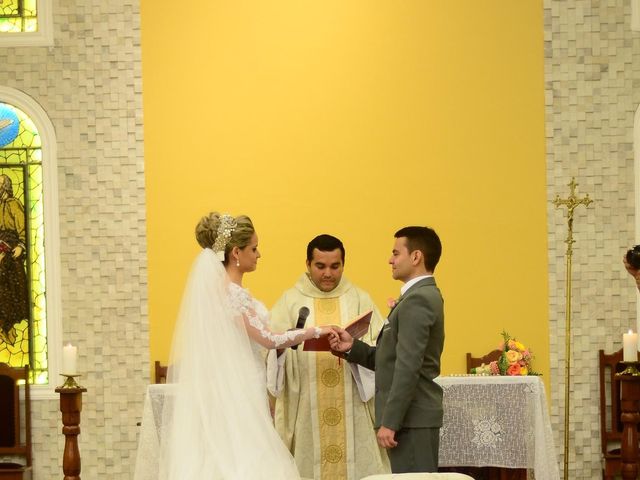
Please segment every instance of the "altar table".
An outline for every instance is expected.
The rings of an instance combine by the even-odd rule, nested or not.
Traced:
[[[439,466],[497,467],[522,468],[534,473],[535,480],[559,480],[559,469],[547,407],[544,385],[538,376],[450,376],[435,379],[443,388],[444,419],[440,435]]]
[[[559,468],[546,404],[544,384],[537,376],[510,377],[506,376],[454,376],[436,378],[444,392],[444,423],[440,433],[439,465],[445,467],[454,467],[458,466],[523,468],[534,474],[536,480],[559,480]],[[169,384],[153,384],[148,386],[144,406],[134,480],[157,480],[158,470],[158,460],[164,399],[176,386]]]

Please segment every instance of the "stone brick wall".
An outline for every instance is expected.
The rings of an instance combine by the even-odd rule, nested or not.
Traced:
[[[53,0],[55,46],[51,47],[0,47],[0,85],[23,91],[42,106],[52,121],[57,135],[63,328],[63,339],[78,345],[81,382],[88,390],[84,397],[80,442],[82,461],[82,477],[88,479],[131,478],[134,466],[137,436],[136,423],[141,415],[144,390],[149,381],[144,177],[139,0]],[[33,427],[35,479],[60,478],[63,443],[58,400],[35,400],[33,404]]]
[[[622,333],[636,326],[636,295],[634,283],[622,266],[622,256],[628,247],[640,241],[635,235],[634,210],[633,118],[640,99],[640,49],[638,33],[631,31],[631,9],[629,1],[561,0],[545,0],[545,66],[547,177],[549,202],[558,194],[565,199],[570,191],[567,185],[573,176],[579,184],[577,194],[581,197],[587,193],[596,203],[575,209],[572,281],[572,347],[569,443],[569,479],[600,478],[599,392],[597,366],[599,349],[613,351],[621,348]],[[566,210],[557,210],[550,202],[548,207],[549,249],[549,294],[552,378],[551,417],[562,473],[564,458],[565,319],[566,305],[565,287],[567,234]]]
[[[144,389],[149,380],[146,275],[146,262],[139,9],[138,0],[53,0],[55,47],[0,48],[0,84],[22,90],[43,106],[53,123],[57,134],[64,339],[78,345],[85,393],[80,442],[83,478],[131,478],[135,459],[136,437]],[[561,467],[564,428],[565,258],[567,226],[563,210],[556,210],[551,203],[556,194],[567,197],[572,176],[579,183],[578,195],[589,193],[595,204],[577,208],[574,229],[572,335],[573,360],[572,365],[569,478],[599,478],[600,463],[597,358],[598,348],[610,351],[620,348],[622,332],[636,325],[636,289],[620,263],[626,247],[640,242],[634,235],[633,117],[640,100],[640,46],[637,32],[630,31],[631,11],[628,1],[545,0],[545,71],[549,252],[549,296],[552,370],[551,415]],[[39,400],[34,403],[35,478],[58,478],[63,444],[57,400]]]

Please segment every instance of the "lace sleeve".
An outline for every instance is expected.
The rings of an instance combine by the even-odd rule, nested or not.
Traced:
[[[315,327],[292,330],[281,333],[272,332],[263,321],[256,311],[254,301],[249,292],[241,288],[234,288],[231,293],[231,302],[233,309],[241,315],[250,338],[264,347],[270,349],[284,348],[298,344],[310,338],[318,338],[322,329]]]

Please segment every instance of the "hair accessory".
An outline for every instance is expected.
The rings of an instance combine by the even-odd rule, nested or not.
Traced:
[[[225,214],[220,217],[220,223],[217,231],[217,235],[214,243],[212,249],[222,263],[225,259],[225,249],[233,232],[237,225],[236,220],[232,215]]]

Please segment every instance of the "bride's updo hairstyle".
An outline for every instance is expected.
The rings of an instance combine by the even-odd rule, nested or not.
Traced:
[[[249,245],[254,234],[255,230],[251,220],[248,216],[242,215],[235,217],[225,214],[221,214],[217,212],[212,212],[201,218],[196,227],[195,232],[197,242],[203,248],[211,248],[218,256],[225,266],[228,264],[230,251],[235,247],[242,249]]]

